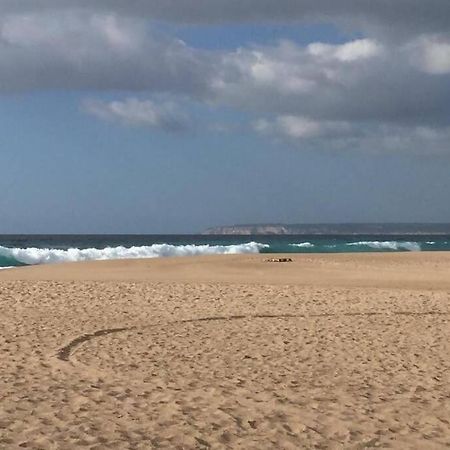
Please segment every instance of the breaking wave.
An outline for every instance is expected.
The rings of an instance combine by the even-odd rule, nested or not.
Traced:
[[[398,251],[402,250],[411,251],[421,251],[421,247],[418,242],[396,241],[359,241],[361,242],[347,243],[348,246],[368,247],[372,249],[383,250],[391,250]]]
[[[110,245],[103,248],[102,244],[91,243],[92,248],[77,248],[81,244],[71,243],[72,247],[48,248],[41,248],[37,245],[23,248],[8,246],[0,246],[0,268],[6,268],[29,265],[97,260],[150,258],[223,254],[256,253],[301,253],[388,252],[423,251],[450,251],[450,242],[449,238],[432,240],[427,239],[409,240],[358,240],[350,238],[321,238],[290,242],[285,238],[261,238],[262,242],[234,242],[227,237],[225,241],[213,240],[208,243],[193,242],[167,243],[150,243],[146,245]]]
[[[103,249],[91,248],[86,249],[72,248],[65,250],[60,249],[22,248],[9,248],[0,246],[0,266],[12,266],[29,265],[84,261],[118,259],[129,259],[150,258],[180,256],[188,256],[222,254],[257,253],[269,245],[253,242],[234,245],[184,245],[154,244],[150,246],[135,246],[127,248],[123,246],[113,247],[107,247]]]

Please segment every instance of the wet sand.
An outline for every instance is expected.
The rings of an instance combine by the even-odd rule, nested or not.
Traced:
[[[293,263],[267,263],[264,255],[244,255],[62,264],[0,271],[0,449],[66,449],[239,448],[243,449],[354,448],[440,449],[450,447],[450,253],[397,253],[387,254],[291,255]]]

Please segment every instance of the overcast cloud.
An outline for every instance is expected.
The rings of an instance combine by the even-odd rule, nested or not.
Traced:
[[[389,34],[412,34],[446,32],[450,27],[450,3],[446,0],[276,0],[156,0],[19,0],[1,0],[0,13],[5,14],[17,13],[21,14],[46,10],[55,11],[80,9],[105,13],[115,13],[135,17],[195,24],[214,23],[264,21],[270,22],[279,21],[298,22],[323,21],[346,25],[358,30],[389,30]]]
[[[49,89],[56,88],[64,89],[131,90],[180,93],[187,92],[192,95],[201,95],[205,88],[210,72],[208,57],[201,51],[189,48],[182,42],[174,38],[153,34],[148,30],[144,21],[137,19],[123,19],[111,14],[107,15],[90,14],[81,12],[47,13],[42,13],[6,16],[0,19],[0,89],[4,91]]]
[[[100,119],[173,131],[184,128],[188,125],[175,102],[181,97],[219,107],[225,106],[247,111],[255,118],[248,128],[260,133],[281,136],[301,145],[365,148],[448,150],[450,100],[450,1],[378,0],[290,0],[256,0],[162,1],[150,0],[120,1],[6,0],[0,4],[0,91],[6,92],[54,89],[133,92],[128,99],[108,103],[92,100],[84,109]],[[190,47],[176,38],[155,32],[150,24],[156,20],[203,23],[266,21],[322,21],[335,23],[354,31],[364,31],[364,36],[339,45],[319,42],[303,46],[287,41],[264,46],[245,43],[234,51],[206,51]],[[158,104],[150,96],[163,93],[174,100],[169,103]]]

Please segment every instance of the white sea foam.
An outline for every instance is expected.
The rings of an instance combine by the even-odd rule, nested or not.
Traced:
[[[303,243],[298,243],[288,244],[293,247],[304,248],[311,248],[315,245],[309,242],[305,242]]]
[[[6,266],[8,267],[0,267],[0,270],[12,269],[15,267],[11,266]]]
[[[22,248],[9,248],[0,246],[0,256],[12,258],[21,263],[30,265],[52,263],[85,261],[94,260],[123,259],[155,258],[160,257],[224,254],[257,253],[269,245],[253,242],[240,244],[223,246],[217,245],[182,245],[156,244],[149,246],[134,246],[129,248],[121,246],[101,249],[92,248],[86,249],[71,248],[66,250],[56,249]]]
[[[349,243],[346,245],[351,246],[366,246],[374,249],[385,250],[394,250],[399,251],[397,250],[420,251],[421,249],[420,244],[416,242],[400,241],[359,241],[361,242]]]

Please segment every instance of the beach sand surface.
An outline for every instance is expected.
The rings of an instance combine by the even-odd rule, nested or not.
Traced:
[[[0,449],[8,449],[255,449],[361,449],[366,448],[433,449],[450,448],[450,253],[422,253],[291,255],[292,263],[271,263],[264,260],[278,255],[228,255],[201,257],[88,262],[0,270]]]

